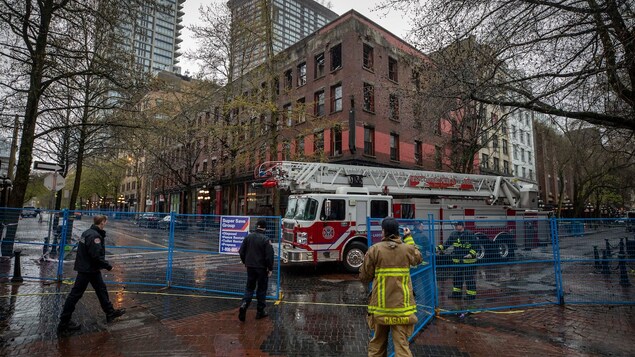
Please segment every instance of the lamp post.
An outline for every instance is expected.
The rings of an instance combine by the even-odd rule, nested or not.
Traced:
[[[120,207],[120,211],[123,211],[124,203],[125,203],[125,199],[122,193],[118,198],[118,200],[117,201]]]
[[[203,186],[203,188],[198,191],[197,201],[201,202],[201,213],[204,214],[208,214],[209,212],[209,207],[210,193],[209,189],[205,186]]]

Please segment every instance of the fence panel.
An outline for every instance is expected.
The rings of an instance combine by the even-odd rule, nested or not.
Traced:
[[[635,236],[633,232],[629,232],[629,227],[623,219],[560,219],[558,223],[559,241],[564,299],[565,303],[629,304],[635,303],[635,290],[632,286],[632,273],[635,269]]]
[[[0,278],[11,278],[13,274],[9,260],[14,251],[21,251],[21,267],[22,277],[26,279],[32,279],[53,280],[57,279],[57,260],[43,255],[52,249],[51,245],[59,236],[52,225],[51,217],[59,213],[54,211],[27,210],[3,207],[0,210],[0,225],[2,237],[2,259],[7,261],[1,265]]]
[[[526,218],[511,220],[463,220],[465,232],[472,238],[464,238],[459,242],[452,239],[456,221],[434,221],[434,240],[443,243],[436,260],[437,273],[438,305],[441,313],[455,313],[479,310],[493,310],[524,306],[534,306],[557,303],[558,299],[554,252],[551,246],[551,235],[549,221],[545,218]],[[472,240],[471,248],[462,247],[467,251],[462,251],[455,246],[465,244],[466,240]],[[470,249],[476,251],[477,261],[465,256]]]
[[[281,224],[280,217],[260,217],[253,216],[247,217],[204,215],[175,215],[174,234],[174,245],[171,266],[171,274],[170,283],[171,287],[201,290],[243,296],[247,276],[246,269],[241,262],[237,251],[244,235],[255,230],[258,219],[264,218],[267,224],[266,234],[270,239],[274,247],[274,274],[269,280],[269,298],[278,299],[280,290],[279,271],[279,253],[281,238]],[[242,233],[236,231],[236,219],[248,219],[247,230]],[[226,232],[221,240],[221,224]],[[230,238],[236,233],[236,239]]]

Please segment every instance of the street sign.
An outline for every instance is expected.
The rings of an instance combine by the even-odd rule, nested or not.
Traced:
[[[34,170],[53,171],[62,171],[64,167],[56,163],[45,162],[41,161],[34,161]]]
[[[62,189],[65,185],[65,179],[61,174],[57,173],[50,173],[45,177],[44,182],[44,186],[49,190],[54,191],[58,191]]]

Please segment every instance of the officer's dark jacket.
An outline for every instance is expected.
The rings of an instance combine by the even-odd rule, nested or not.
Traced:
[[[241,260],[246,267],[251,268],[265,268],[271,272],[273,269],[273,263],[274,257],[273,248],[269,240],[269,238],[259,231],[248,234],[243,241],[239,250]]]
[[[83,233],[78,244],[77,254],[74,266],[75,271],[88,273],[93,272],[97,272],[101,269],[112,269],[111,265],[105,260],[105,243],[104,241],[106,232],[95,225],[93,225]]]

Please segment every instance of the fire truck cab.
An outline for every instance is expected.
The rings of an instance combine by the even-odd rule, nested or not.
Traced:
[[[350,271],[357,271],[361,265],[367,249],[367,217],[376,218],[383,218],[392,215],[392,196],[370,195],[368,190],[349,187],[339,187],[334,194],[303,194],[293,195],[289,197],[287,209],[283,218],[283,240],[281,258],[284,263],[314,263],[334,261],[341,261],[346,269]],[[381,236],[381,229],[374,225],[371,229],[373,236]]]

